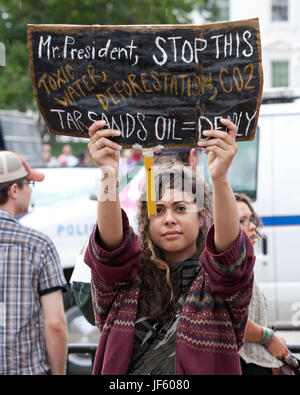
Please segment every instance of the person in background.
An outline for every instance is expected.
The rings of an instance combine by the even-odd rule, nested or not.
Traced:
[[[46,167],[57,167],[59,166],[59,162],[57,158],[56,157],[52,155],[52,148],[50,144],[43,144],[43,156],[45,163]]]
[[[67,326],[62,297],[62,291],[66,286],[66,282],[55,246],[48,237],[40,232],[19,223],[15,217],[20,213],[27,212],[29,205],[34,182],[43,180],[44,174],[30,168],[23,158],[15,153],[3,151],[0,154],[0,300],[0,375],[26,375],[65,374],[66,370],[67,348]]]
[[[120,180],[124,177],[129,175],[133,169],[137,166],[143,166],[142,160],[143,158],[141,150],[133,149],[124,149],[121,154],[120,156],[119,177]]]
[[[285,340],[271,329],[267,327],[267,301],[254,280],[253,293],[249,307],[249,314],[245,334],[245,344],[240,351],[241,364],[243,375],[269,375],[276,374],[277,369],[283,365],[282,359],[288,355],[288,349]],[[240,223],[241,228],[245,231],[254,245],[257,239],[260,235],[258,229],[260,222],[248,196],[244,194],[235,193]]]
[[[126,160],[127,164],[127,172],[129,172],[132,168],[133,167],[140,162],[142,158],[142,154],[141,150],[135,149],[124,149],[122,153],[122,158],[124,158]]]
[[[198,146],[206,150],[213,187],[213,224],[208,231],[204,194],[204,181],[199,172],[182,165],[173,169],[163,166],[154,171],[157,214],[148,218],[147,212],[146,191],[141,196],[139,210],[139,238],[131,231],[125,211],[121,210],[117,185],[120,151],[122,147],[110,140],[110,137],[120,135],[118,131],[103,128],[106,122],[96,121],[89,129],[90,135],[89,150],[98,167],[102,169],[104,182],[99,187],[97,222],[85,253],[85,263],[91,268],[94,308],[97,326],[101,334],[94,365],[93,374],[241,374],[238,351],[243,341],[248,306],[252,292],[254,257],[253,247],[247,235],[240,229],[235,200],[228,179],[228,170],[237,150],[235,139],[237,129],[231,121],[222,119],[221,123],[229,129],[228,133],[217,130],[203,131],[204,136],[215,138],[199,142]]]
[[[64,144],[62,148],[62,152],[59,156],[58,159],[60,166],[65,167],[73,167],[77,165],[78,161],[78,160],[72,153],[72,149],[71,145],[67,144]]]
[[[77,167],[89,167],[93,166],[93,162],[91,157],[88,151],[89,150],[82,150],[77,153],[78,163],[74,166]]]

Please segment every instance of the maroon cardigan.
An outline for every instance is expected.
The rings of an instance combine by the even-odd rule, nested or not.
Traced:
[[[221,254],[217,254],[214,247],[214,227],[212,226],[207,235],[205,248],[200,258],[202,267],[192,284],[182,310],[177,329],[176,346],[176,374],[241,374],[238,350],[243,345],[245,327],[247,320],[247,308],[251,298],[253,281],[253,269],[255,258],[251,242],[245,233],[241,231],[238,238],[231,248]],[[93,374],[127,374],[132,351],[136,314],[141,281],[138,276],[141,259],[141,249],[136,236],[130,229],[127,217],[123,210],[123,220],[124,238],[122,244],[117,250],[110,252],[103,250],[100,245],[97,226],[90,238],[84,259],[92,272],[93,303],[96,323],[101,335],[95,358]]]

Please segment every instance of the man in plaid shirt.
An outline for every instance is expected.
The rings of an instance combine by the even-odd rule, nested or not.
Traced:
[[[67,327],[62,297],[62,292],[66,283],[55,246],[47,236],[33,229],[23,226],[14,217],[28,211],[31,195],[31,188],[35,181],[42,181],[45,175],[32,169],[18,154],[1,150],[0,155],[0,375],[21,375],[65,374],[67,354]]]

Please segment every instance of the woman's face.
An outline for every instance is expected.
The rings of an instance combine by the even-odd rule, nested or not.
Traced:
[[[157,203],[157,215],[150,217],[149,231],[151,240],[163,251],[165,260],[174,263],[182,261],[192,256],[197,251],[196,241],[199,233],[199,229],[203,224],[203,219],[199,216],[196,204],[191,196],[187,193],[177,189],[166,189],[161,199]]]
[[[245,202],[237,201],[237,205],[239,217],[240,225],[242,229],[246,232],[254,246],[256,239],[256,229],[257,227],[251,211],[247,204]]]

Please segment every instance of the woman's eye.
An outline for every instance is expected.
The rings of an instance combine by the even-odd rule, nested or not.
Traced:
[[[186,211],[186,207],[184,206],[178,206],[177,209],[177,211],[181,212],[185,212]]]
[[[157,207],[156,210],[157,211],[157,215],[161,214],[163,211],[164,210],[160,207]]]

